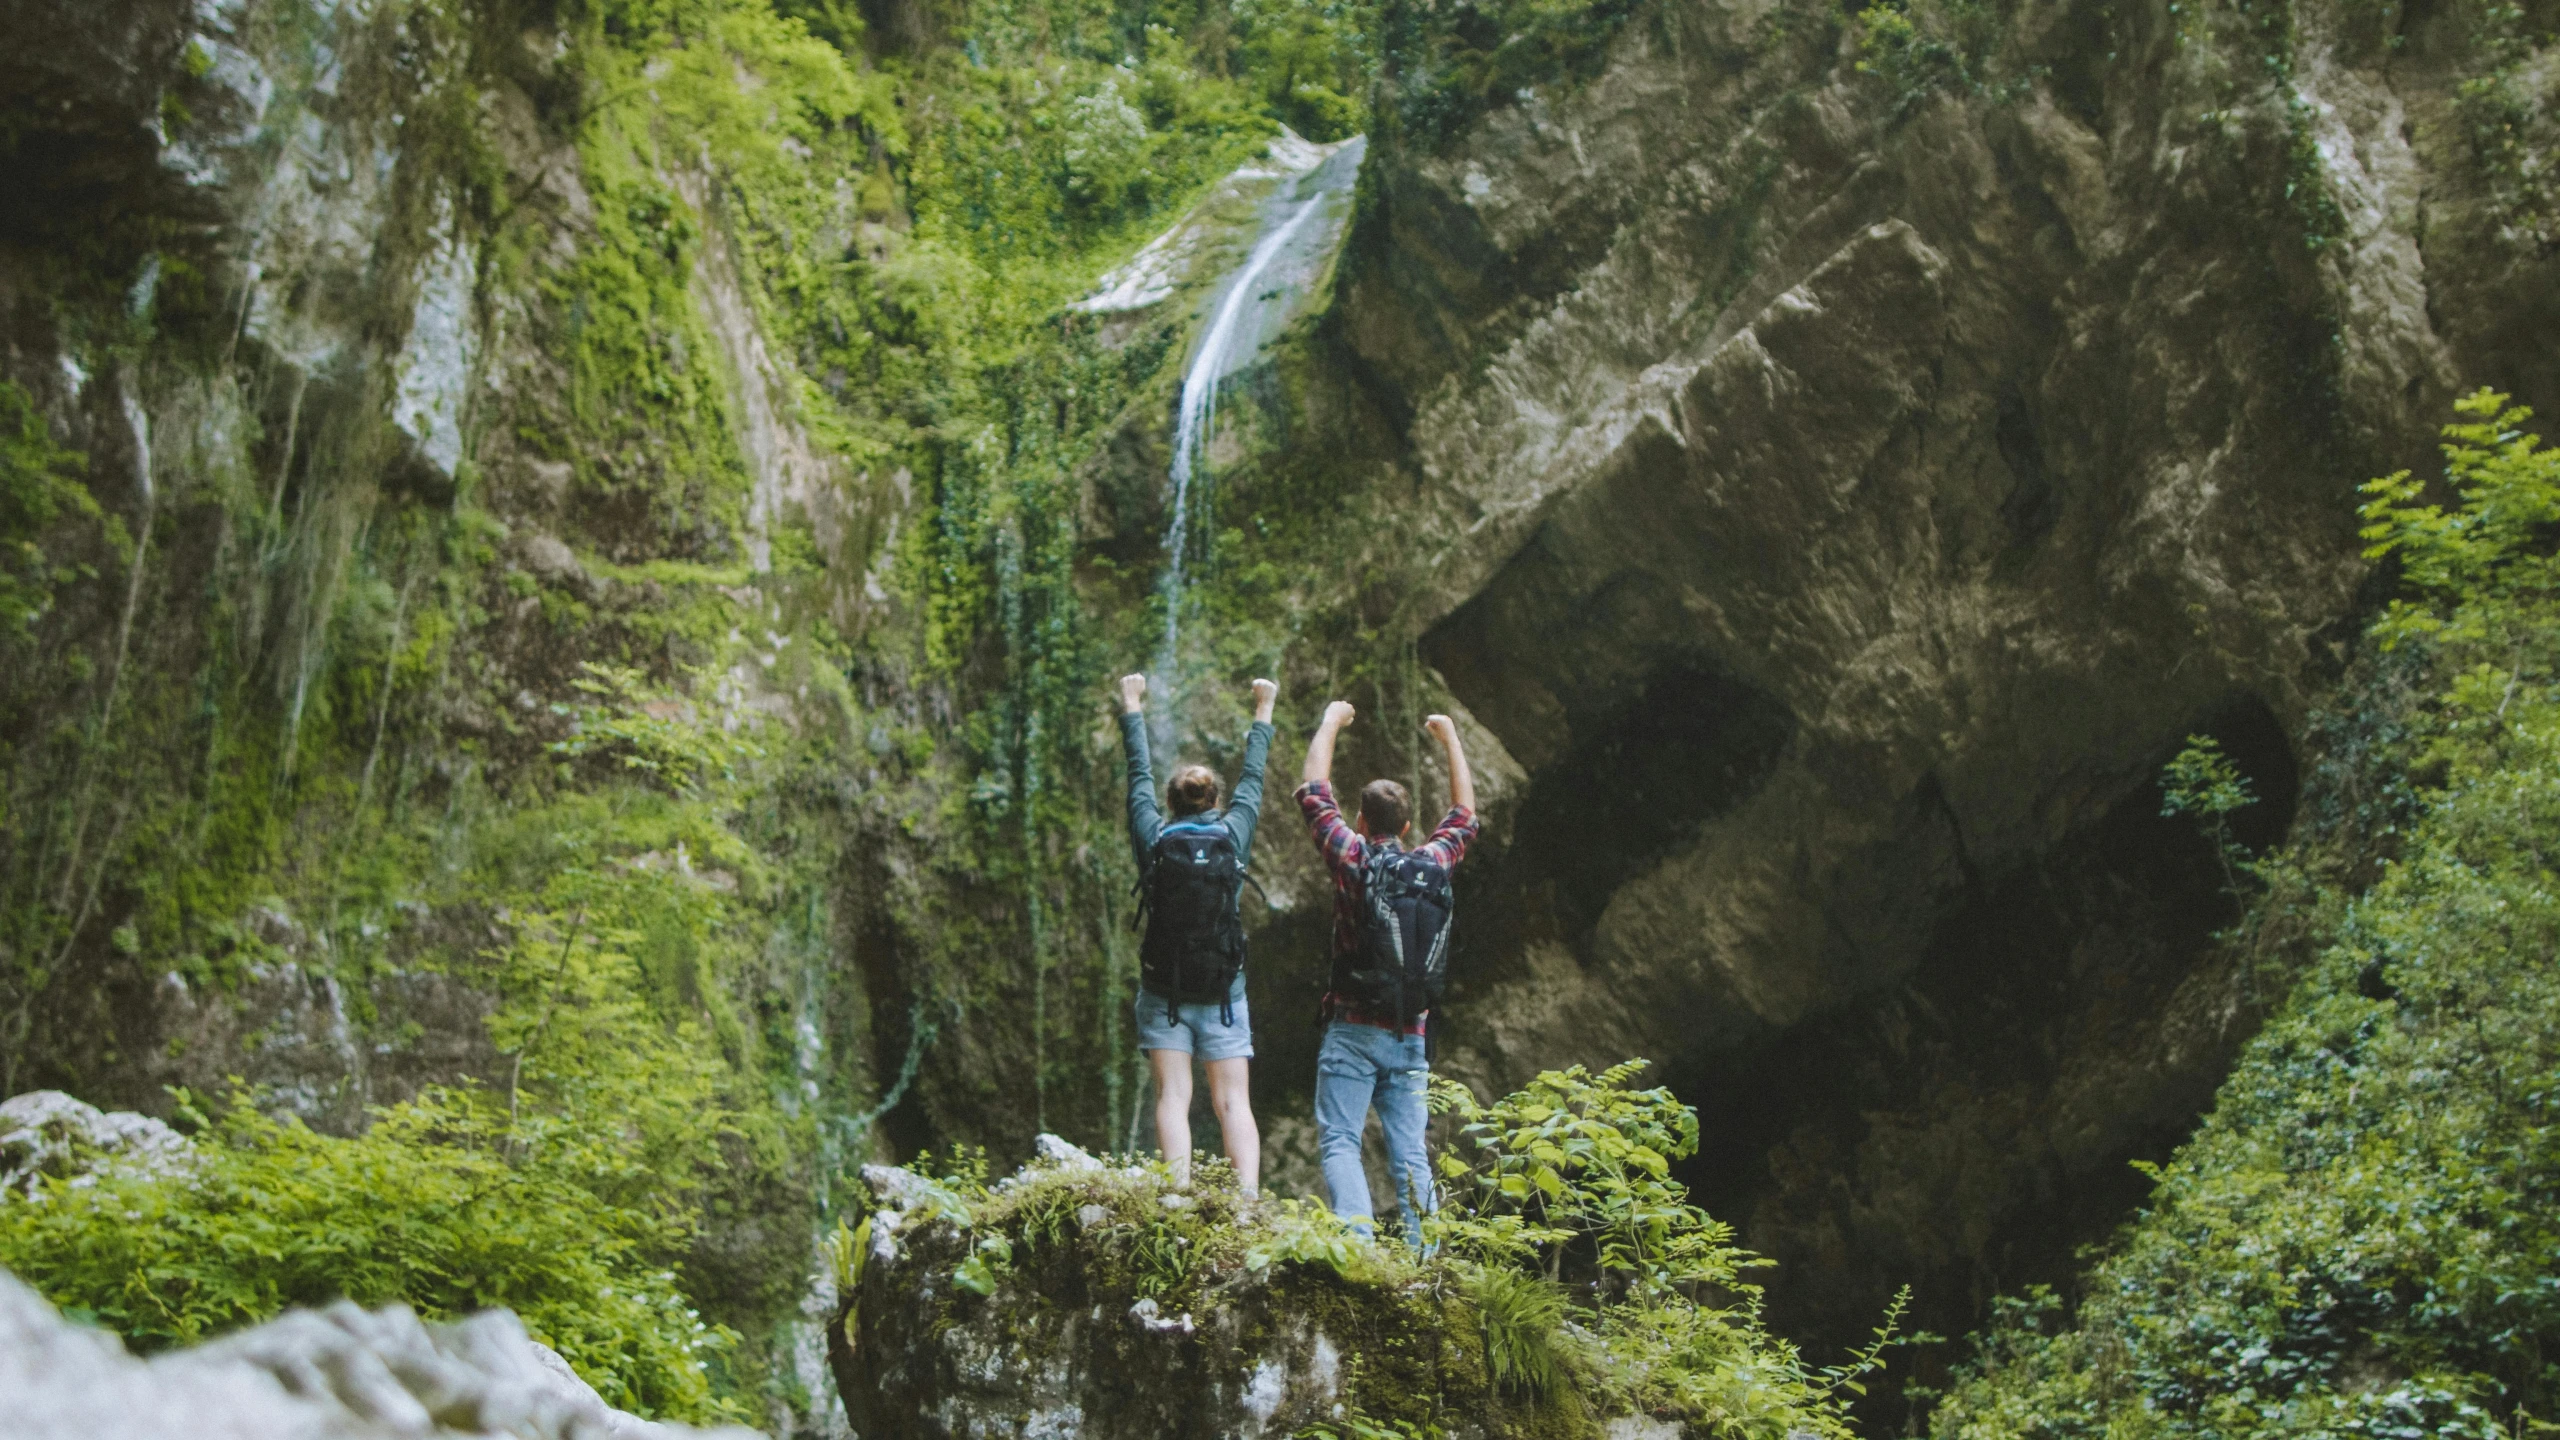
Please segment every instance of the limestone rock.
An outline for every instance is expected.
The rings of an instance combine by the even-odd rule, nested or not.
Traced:
[[[61,1092],[48,1090],[18,1095],[0,1103],[0,1191],[13,1190],[28,1196],[41,1176],[77,1176],[109,1164],[157,1171],[183,1165],[191,1149],[187,1139],[158,1119],[132,1112],[106,1112]]]
[[[1056,1135],[1044,1132],[1036,1136],[1035,1153],[1042,1162],[1068,1172],[1096,1171],[1102,1168],[1101,1162],[1082,1148]]]
[[[190,1350],[144,1360],[129,1356],[112,1336],[65,1322],[33,1290],[0,1272],[0,1412],[16,1440],[436,1440],[507,1436],[520,1440],[675,1440],[702,1434],[749,1440],[754,1432],[733,1428],[710,1432],[647,1421],[606,1406],[555,1352],[530,1340],[512,1314],[492,1310],[451,1325],[424,1325],[403,1305],[367,1312],[345,1301],[321,1311],[298,1311]]]

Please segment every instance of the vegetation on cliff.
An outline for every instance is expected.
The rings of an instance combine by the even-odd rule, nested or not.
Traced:
[[[2526,430],[2528,413],[2482,391],[2446,431],[2444,487],[2399,474],[2366,486],[2371,553],[2397,563],[2404,592],[2377,621],[2356,725],[2374,740],[2355,760],[2367,809],[2347,827],[2389,856],[2368,889],[2334,839],[2243,863],[2265,896],[2231,942],[2263,955],[2292,990],[2244,1055],[2198,1134],[2165,1166],[2146,1208],[2083,1281],[2076,1302],[2043,1288],[2007,1300],[1933,1422],[1940,1440],[2001,1437],[2334,1435],[2507,1437],[2548,1431],[2560,1402],[2560,979],[2550,961],[2560,930],[2552,859],[2560,846],[2560,574],[2548,538],[2560,515],[2560,453]],[[2212,814],[2216,776],[2184,789]],[[2287,953],[2316,955],[2295,977],[2276,960]]]

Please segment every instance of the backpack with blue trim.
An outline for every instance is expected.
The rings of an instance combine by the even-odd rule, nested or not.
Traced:
[[[1356,950],[1337,959],[1334,991],[1363,1013],[1406,1026],[1440,1003],[1446,986],[1448,940],[1454,904],[1450,869],[1424,854],[1390,845],[1372,844],[1362,864],[1362,900]]]
[[[1239,909],[1244,872],[1234,839],[1221,816],[1213,814],[1165,824],[1153,848],[1140,885],[1147,926],[1141,948],[1141,980],[1145,990],[1168,1001],[1168,1022],[1179,1004],[1221,1003],[1223,1019],[1232,1024],[1232,1012],[1224,1008],[1245,960],[1246,943]]]

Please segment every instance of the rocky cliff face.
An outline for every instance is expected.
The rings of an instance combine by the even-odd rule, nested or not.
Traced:
[[[701,666],[727,679],[697,707],[659,700],[658,720],[717,732],[794,705],[809,685],[764,582],[786,505],[798,538],[870,554],[852,481],[770,397],[780,383],[723,238],[706,253],[687,171],[598,169],[583,65],[609,58],[603,30],[545,4],[49,4],[0,8],[13,47],[0,65],[12,183],[0,209],[0,366],[10,427],[5,500],[11,609],[1,665],[0,1090],[51,1082],[103,1103],[169,1110],[166,1086],[254,1085],[266,1104],[341,1134],[432,1084],[535,1091],[541,1062],[503,1040],[506,948],[546,924],[540,887],[580,873],[657,890],[647,966],[611,982],[725,1074],[723,1104],[801,1109],[867,1080],[816,975],[830,919],[817,879],[781,944],[759,915],[775,900],[697,827],[593,845],[561,811],[519,829],[524,884],[498,878],[491,820],[531,817],[590,662]],[[723,1218],[684,1261],[752,1336],[741,1373],[777,1429],[826,1407],[814,1327],[795,1378],[791,1337],[828,1138],[786,1119],[757,1158],[725,1169]],[[592,895],[550,939],[561,963],[598,940]],[[43,470],[72,476],[87,505],[35,507]],[[535,854],[564,839],[599,867]],[[833,618],[855,625],[859,573]]]
[[[2491,382],[2549,406],[2560,376],[2531,335],[2560,301],[2536,217],[2481,142],[2477,98],[2515,81],[2492,18],[2435,7],[2293,6],[2276,15],[2034,2],[1993,13],[1919,5],[1846,23],[1781,5],[1663,6],[1627,23],[1595,80],[1522,91],[1447,138],[1386,126],[1321,363],[1357,376],[1395,470],[1360,519],[1370,590],[1344,607],[1415,636],[1424,692],[1459,704],[1494,773],[1491,839],[1465,874],[1465,976],[1447,1014],[1449,1068],[1500,1085],[1556,1061],[1662,1056],[1708,1117],[1701,1191],[1783,1264],[1772,1285],[1779,1322],[1844,1340],[1907,1278],[1933,1328],[1956,1328],[1993,1288],[2051,1276],[2134,1195],[2123,1161],[2164,1149],[2202,1102],[2249,1013],[2205,941],[2234,911],[2193,832],[2158,819],[2157,768],[2191,732],[2217,735],[2258,784],[2253,844],[2289,823],[2308,718],[2344,664],[2360,582],[2353,485],[2421,459],[2456,387]],[[1388,89],[1410,118],[1441,54],[1415,41]]]

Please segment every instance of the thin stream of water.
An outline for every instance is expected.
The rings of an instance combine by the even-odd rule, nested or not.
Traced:
[[[1157,703],[1150,707],[1166,732],[1152,737],[1160,749],[1169,745],[1177,677],[1182,606],[1186,587],[1191,497],[1194,478],[1202,472],[1214,428],[1219,384],[1237,359],[1240,345],[1259,345],[1265,330],[1258,322],[1264,275],[1348,182],[1348,174],[1326,184],[1326,167],[1320,166],[1284,181],[1296,193],[1254,246],[1228,286],[1183,379],[1173,446],[1171,515],[1165,543],[1168,561],[1161,584],[1166,624],[1149,686]],[[1356,174],[1356,151],[1349,171]]]

